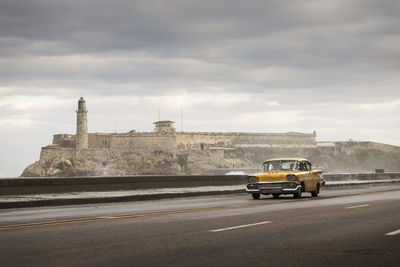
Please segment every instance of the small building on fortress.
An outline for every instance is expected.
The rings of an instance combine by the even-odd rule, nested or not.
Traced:
[[[258,133],[236,132],[229,133],[207,132],[177,132],[173,126],[174,121],[160,121],[154,122],[155,127],[153,132],[140,132],[132,131],[125,133],[88,133],[88,112],[86,108],[86,101],[81,97],[78,102],[76,134],[55,134],[51,145],[42,148],[39,161],[32,164],[25,169],[21,176],[27,177],[76,176],[111,176],[157,174],[163,175],[186,174],[220,174],[235,171],[246,172],[257,171],[265,159],[276,157],[307,157],[315,164],[324,169],[334,170],[339,168],[344,171],[360,171],[365,169],[367,164],[369,169],[388,167],[381,164],[359,163],[355,161],[347,166],[337,166],[337,159],[346,157],[350,160],[361,151],[375,151],[389,153],[394,153],[399,156],[399,161],[394,160],[393,171],[400,169],[400,147],[393,146],[370,142],[316,142],[316,133]],[[386,162],[385,158],[379,161]]]

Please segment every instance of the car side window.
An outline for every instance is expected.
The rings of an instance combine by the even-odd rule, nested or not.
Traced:
[[[302,171],[306,170],[305,165],[303,162],[300,162],[300,170],[304,170]]]
[[[301,167],[300,162],[297,161],[295,167],[296,170],[300,170]]]
[[[311,171],[312,167],[311,169],[311,164],[309,162],[305,162],[305,163],[307,170],[307,171]]]

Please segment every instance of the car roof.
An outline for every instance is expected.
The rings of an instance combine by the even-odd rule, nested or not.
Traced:
[[[269,159],[264,161],[264,163],[270,161],[279,161],[286,160],[301,161],[308,161],[308,162],[310,161],[304,158],[276,158],[274,159]]]

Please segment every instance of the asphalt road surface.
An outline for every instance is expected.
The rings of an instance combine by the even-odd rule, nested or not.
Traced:
[[[257,266],[400,266],[400,185],[365,187],[337,190],[322,190],[319,198],[304,197],[298,200],[290,196],[273,199],[269,196],[264,196],[259,200],[254,200],[247,194],[213,197],[204,197],[96,205],[83,205],[58,207],[0,210],[0,266]]]

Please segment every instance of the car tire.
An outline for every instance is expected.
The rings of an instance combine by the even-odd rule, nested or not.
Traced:
[[[302,186],[299,191],[293,194],[294,198],[298,199],[301,198],[303,190],[304,184],[303,183],[301,184]]]
[[[272,194],[272,195],[274,199],[278,199],[280,195],[281,194],[275,193]]]
[[[259,199],[260,197],[260,193],[252,193],[253,200],[254,199]]]
[[[317,197],[319,193],[320,189],[320,187],[319,182],[316,187],[315,191],[312,191],[311,193],[312,197]]]

